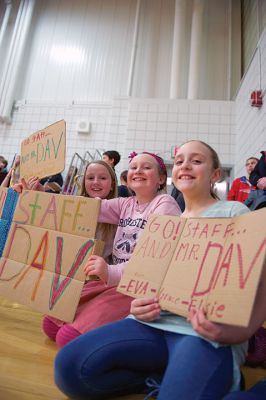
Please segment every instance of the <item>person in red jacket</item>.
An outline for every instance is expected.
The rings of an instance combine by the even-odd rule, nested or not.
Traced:
[[[248,197],[249,193],[251,189],[255,189],[255,185],[253,187],[249,180],[249,177],[251,173],[254,169],[259,160],[255,157],[251,157],[246,160],[246,165],[245,163],[247,174],[247,176],[243,176],[235,179],[232,183],[231,187],[227,195],[227,199],[229,200],[233,200],[238,201],[243,203]]]

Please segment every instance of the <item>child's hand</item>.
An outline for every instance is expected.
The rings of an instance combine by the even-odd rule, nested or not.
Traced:
[[[12,188],[15,192],[20,193],[22,192],[23,188],[21,183],[16,183],[18,184],[14,184]]]
[[[150,298],[148,299],[134,299],[131,304],[130,312],[138,319],[146,322],[155,320],[155,319],[159,318],[161,309],[160,308],[158,299]]]
[[[102,257],[95,255],[91,255],[85,267],[84,268],[84,273],[89,276],[97,275],[103,282],[107,283],[108,279],[108,266],[104,259]]]
[[[45,189],[43,185],[41,184],[40,183],[39,179],[36,177],[31,177],[27,183],[28,189],[30,190],[41,191],[45,191]]]
[[[188,319],[191,323],[194,330],[199,334],[204,337],[205,337],[210,340],[216,341],[220,341],[222,336],[223,325],[222,324],[218,324],[210,321],[206,318],[206,312],[202,309],[197,310],[195,309],[191,309],[189,313],[189,315]]]
[[[259,179],[257,183],[257,187],[260,189],[266,189],[266,177],[263,177]]]
[[[29,189],[27,184],[24,178],[22,178],[20,182],[13,185],[13,190],[19,193],[20,193],[24,190],[28,190]]]

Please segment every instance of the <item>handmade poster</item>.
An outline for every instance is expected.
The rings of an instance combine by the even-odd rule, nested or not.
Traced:
[[[80,294],[85,280],[84,267],[90,255],[95,254],[101,255],[103,248],[103,242],[95,240],[95,235],[100,204],[100,200],[73,196],[63,196],[40,192],[25,191],[19,197],[3,253],[0,259],[0,294],[10,299],[31,307],[45,314],[49,314],[67,322],[72,322],[80,298]]]
[[[142,235],[138,240],[136,247],[129,261],[119,285],[118,290],[133,297],[151,297],[157,295],[174,253],[177,242],[185,224],[185,219],[168,216],[158,216],[154,215],[149,218]]]
[[[98,216],[100,208],[100,200],[96,199],[88,198],[81,196],[68,196],[35,191],[29,190],[25,190],[20,194],[13,218],[14,222],[21,224],[31,225],[76,235],[94,238],[97,225]]]
[[[20,172],[20,177],[25,178],[26,182],[32,176],[38,177],[39,179],[59,173],[63,171],[65,167],[66,130],[66,124],[64,120],[61,120],[41,130],[34,133],[22,141],[21,147]]]
[[[212,321],[241,326],[247,326],[249,322],[263,265],[265,261],[266,247],[266,228],[265,224],[266,208],[232,218],[185,218],[166,216],[151,216],[137,245],[119,284],[118,291],[134,297],[158,297],[161,308],[186,317],[190,309],[204,307],[207,312],[207,317]]]

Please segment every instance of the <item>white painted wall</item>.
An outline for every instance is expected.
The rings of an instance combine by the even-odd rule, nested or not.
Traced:
[[[130,103],[127,136],[127,140],[125,150],[125,154],[129,154],[133,149],[138,152],[143,150],[152,151],[161,155],[166,161],[171,162],[171,147],[174,145],[179,145],[188,140],[197,139],[207,142],[214,147],[219,153],[221,160],[224,165],[231,165],[234,152],[234,106],[233,102],[222,101],[184,100],[134,99]]]
[[[243,41],[242,45],[243,55],[243,72],[245,72],[251,60],[259,39],[261,36],[265,26],[266,26],[266,0],[242,0],[242,19]]]
[[[12,125],[0,130],[0,148],[5,150],[1,152],[11,161],[15,152],[19,152],[20,143],[27,135],[45,127],[62,118],[66,120],[67,132],[67,166],[70,161],[74,152],[78,152],[82,157],[87,150],[93,153],[95,149],[116,149],[121,153],[122,159],[117,169],[118,173],[128,166],[128,154],[133,151],[151,151],[160,154],[168,163],[172,163],[171,154],[171,147],[190,139],[199,139],[207,142],[218,151],[223,165],[232,165],[234,158],[234,119],[234,102],[221,101],[148,99],[119,97],[108,103],[93,103],[69,105],[65,104],[25,103],[17,103]],[[87,135],[79,135],[76,128],[77,122],[83,118],[88,118],[91,123],[91,133]]]
[[[25,99],[29,101],[71,102],[76,101],[81,102],[110,100],[114,97],[127,95],[127,87],[132,49],[137,0],[36,0],[32,25],[18,79],[15,100]],[[137,44],[135,69],[133,79],[133,96],[147,98],[169,98],[170,88],[170,76],[173,42],[175,0],[140,0],[139,34]],[[228,53],[230,48],[229,37],[229,0],[202,0],[204,4],[204,19],[200,61],[200,82],[199,99],[208,99],[223,100],[228,99],[227,92],[230,59]],[[178,98],[187,98],[187,88],[193,0],[186,0],[186,8],[184,12],[185,27],[181,39],[184,44],[183,56],[180,60],[182,67],[180,74],[184,83]],[[237,50],[237,57],[233,57],[232,65],[240,70],[240,58]],[[15,0],[13,4],[13,15],[20,1]],[[233,30],[233,38],[239,36],[239,30]],[[0,50],[0,59],[4,60],[4,49]],[[234,7],[233,17],[241,11]],[[238,82],[240,77],[236,74],[231,77]],[[8,43],[10,32],[5,38],[5,43]],[[240,4],[240,0],[234,0],[234,4]],[[0,8],[0,12],[3,16],[4,7]],[[13,19],[8,27],[12,28]],[[237,47],[236,41],[231,42]]]
[[[95,1],[85,0],[47,0],[46,2],[38,1],[36,5],[35,23],[32,27],[32,40],[26,62],[27,67],[25,72],[24,83],[21,93],[21,98],[55,102],[85,101],[110,99],[115,95],[120,95],[126,92],[135,10],[136,0],[99,0]]]
[[[244,165],[246,158],[253,156],[260,157],[260,150],[266,150],[266,111],[265,104],[266,100],[265,96],[266,90],[266,28],[261,37],[251,63],[243,80],[235,101],[236,109],[236,149],[235,157],[233,161],[236,167],[235,171],[236,177],[244,173]],[[264,96],[263,100],[264,104],[260,109],[250,106],[250,99],[251,91],[262,89]]]

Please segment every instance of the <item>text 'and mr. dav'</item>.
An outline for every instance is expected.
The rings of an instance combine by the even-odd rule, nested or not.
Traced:
[[[232,218],[193,218],[189,219],[167,216],[151,216],[138,243],[131,259],[119,285],[119,291],[134,297],[158,297],[162,308],[182,316],[187,316],[190,309],[205,307],[209,320],[237,325],[247,326],[250,318],[258,284],[266,253],[266,228],[265,223],[266,209],[262,209],[255,212]]]

